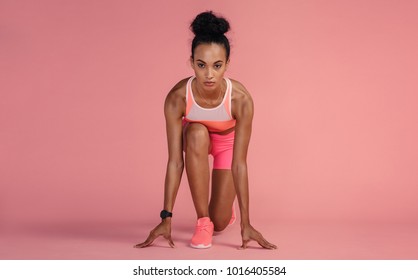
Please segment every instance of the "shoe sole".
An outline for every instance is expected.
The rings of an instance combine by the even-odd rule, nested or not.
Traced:
[[[211,247],[213,245],[211,244],[207,245],[201,244],[196,245],[192,244],[190,244],[191,247],[197,249],[206,249]]]

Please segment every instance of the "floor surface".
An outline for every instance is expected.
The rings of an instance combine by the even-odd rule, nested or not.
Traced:
[[[188,245],[194,228],[194,220],[173,223],[172,236],[177,248],[170,248],[163,238],[157,239],[151,247],[140,249],[133,248],[134,244],[139,243],[146,239],[149,232],[155,225],[155,221],[140,222],[136,221],[100,222],[54,222],[22,223],[15,225],[3,226],[0,232],[0,259],[22,260],[27,259],[62,259],[66,260],[77,259],[85,260],[94,259],[101,260],[112,259],[146,259],[150,260],[157,259],[251,259],[322,260],[347,260],[354,259],[359,260],[374,259],[378,260],[389,259],[393,260],[402,259],[418,259],[418,224],[406,223],[393,223],[317,222],[288,222],[284,221],[276,224],[271,224],[266,221],[258,220],[253,226],[261,232],[266,239],[278,246],[278,250],[266,250],[259,247],[254,241],[247,250],[238,250],[241,241],[239,222],[213,237],[213,247],[208,249],[193,249]]]

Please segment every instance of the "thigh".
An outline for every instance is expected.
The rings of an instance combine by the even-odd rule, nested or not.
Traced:
[[[228,224],[231,218],[233,204],[236,194],[231,170],[223,169],[214,169],[212,172],[212,190],[209,208],[211,218],[215,226],[215,230],[219,231],[224,229]]]
[[[187,142],[187,137],[195,133],[204,132],[202,133],[207,134],[207,138],[209,142],[208,154],[212,148],[212,142],[209,136],[209,133],[207,127],[200,123],[198,123],[184,122],[183,127],[183,151],[186,152]]]
[[[233,149],[234,143],[235,133],[234,131],[228,134],[224,135],[210,134],[212,147],[210,151],[214,158],[213,167],[214,170],[221,169],[225,169],[229,170],[231,169],[233,154]]]

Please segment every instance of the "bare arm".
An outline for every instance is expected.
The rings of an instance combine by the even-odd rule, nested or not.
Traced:
[[[167,97],[165,102],[164,111],[166,122],[166,130],[168,146],[168,160],[165,181],[164,204],[164,209],[168,211],[172,212],[177,194],[183,171],[184,165],[182,143],[182,118],[184,107],[184,103],[178,94],[171,92]]]
[[[246,161],[248,148],[252,130],[253,110],[254,112],[252,97],[246,92],[245,92],[239,96],[234,104],[236,109],[234,110],[236,121],[234,147],[232,165],[232,172],[241,214],[241,227],[250,224],[249,215],[249,199],[248,180],[247,163]]]
[[[277,249],[276,245],[270,243],[256,230],[250,225],[249,208],[249,189],[247,163],[247,155],[252,129],[252,123],[254,111],[253,101],[249,93],[244,87],[239,85],[237,93],[235,96],[233,113],[236,120],[234,149],[233,153],[232,170],[233,178],[239,204],[240,208],[241,220],[242,249],[246,248],[248,243],[252,240],[257,241],[260,246],[269,249]]]
[[[167,96],[164,105],[164,112],[166,123],[166,128],[168,147],[168,159],[166,171],[164,190],[164,204],[163,208],[168,211],[172,212],[179,187],[184,167],[182,143],[182,118],[185,108],[184,100],[181,93],[182,91],[181,82],[173,88]],[[151,245],[157,237],[162,236],[168,240],[170,246],[175,247],[171,237],[171,217],[166,218],[150,232],[149,236],[145,241],[134,246],[137,248],[142,248]]]

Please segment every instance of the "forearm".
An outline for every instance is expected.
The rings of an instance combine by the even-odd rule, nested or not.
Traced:
[[[247,165],[244,161],[244,163],[234,164],[232,166],[232,172],[234,183],[235,189],[237,194],[237,198],[239,203],[241,218],[241,226],[245,226],[250,224],[249,213],[249,199],[248,176]]]
[[[165,181],[164,196],[164,209],[170,212],[172,212],[179,187],[184,167],[183,162],[178,162],[168,161],[167,166]]]

